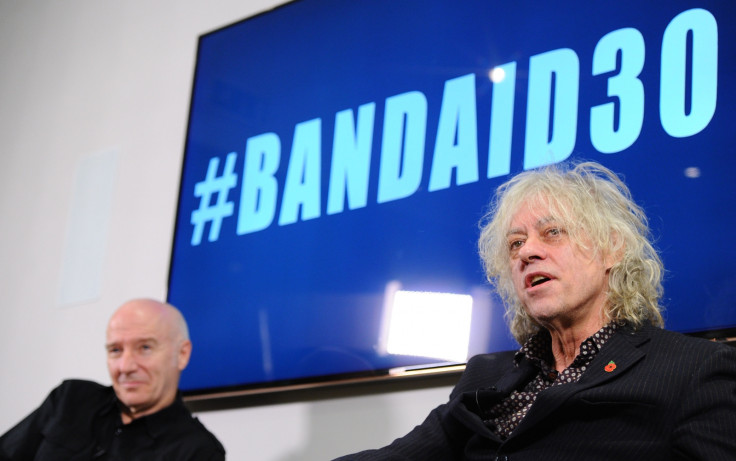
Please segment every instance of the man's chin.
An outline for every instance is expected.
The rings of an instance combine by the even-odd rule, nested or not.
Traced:
[[[135,386],[119,386],[114,389],[119,400],[127,406],[133,406],[140,405],[141,402],[144,401],[144,394],[141,385]]]

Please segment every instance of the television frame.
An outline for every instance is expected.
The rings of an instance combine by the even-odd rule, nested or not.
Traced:
[[[729,54],[736,46],[736,39],[722,40],[726,36],[724,20],[736,18],[733,6],[707,5],[706,7],[698,7],[696,3],[686,1],[673,2],[665,8],[667,11],[645,16],[639,10],[626,14],[617,10],[613,18],[600,19],[599,17],[585,26],[587,40],[592,36],[599,39],[598,42],[588,40],[589,43],[582,44],[572,37],[575,36],[574,30],[561,30],[561,26],[549,25],[555,21],[546,21],[550,23],[539,29],[539,18],[548,19],[548,13],[538,13],[534,21],[522,17],[515,23],[512,20],[502,26],[509,29],[510,36],[514,26],[520,29],[534,29],[538,37],[535,37],[526,46],[525,51],[511,50],[509,44],[515,41],[504,42],[507,49],[500,45],[488,55],[470,55],[453,62],[455,69],[448,64],[433,68],[429,64],[420,68],[417,63],[413,63],[416,67],[404,66],[401,83],[404,85],[403,93],[391,86],[381,87],[379,84],[376,88],[369,86],[369,92],[358,93],[348,101],[332,101],[329,109],[315,108],[308,105],[313,101],[301,104],[296,111],[307,115],[310,112],[322,112],[323,125],[330,124],[326,121],[332,114],[337,118],[338,111],[335,108],[342,104],[342,107],[351,107],[354,122],[360,117],[359,111],[367,106],[366,101],[376,102],[376,125],[378,126],[382,116],[379,110],[389,104],[392,96],[413,94],[416,92],[428,95],[426,88],[435,87],[427,117],[426,145],[423,153],[425,160],[432,156],[432,148],[440,133],[430,131],[434,128],[430,120],[434,122],[434,126],[442,126],[440,119],[443,116],[439,108],[448,94],[448,85],[460,92],[471,74],[477,96],[477,109],[479,114],[483,112],[486,118],[483,119],[486,125],[483,129],[480,120],[484,115],[479,115],[478,141],[480,158],[486,155],[487,164],[482,164],[478,168],[481,177],[474,181],[484,186],[485,194],[479,203],[486,203],[490,199],[494,188],[510,174],[548,163],[555,163],[566,159],[587,158],[600,161],[618,172],[623,171],[626,179],[633,179],[634,199],[639,201],[639,184],[647,180],[647,176],[652,174],[652,170],[638,171],[635,167],[626,167],[633,155],[641,155],[642,137],[646,136],[656,139],[653,141],[647,138],[647,143],[661,142],[668,147],[676,145],[688,150],[698,147],[698,142],[708,148],[718,147],[718,144],[705,138],[716,131],[716,137],[732,141],[735,140],[733,133],[726,133],[720,123],[728,101],[736,101],[734,85],[729,85],[728,79],[723,77],[736,67],[736,60],[730,57],[736,56],[736,53]],[[665,122],[668,110],[671,109],[660,101],[660,112],[658,115],[661,126],[652,128],[653,123],[649,117],[642,121],[639,128],[648,134],[634,137],[630,147],[620,148],[614,144],[620,141],[605,139],[596,147],[595,135],[587,133],[591,139],[581,143],[580,139],[585,136],[578,133],[573,141],[574,149],[561,159],[556,158],[553,153],[552,158],[543,158],[545,154],[535,154],[534,152],[521,152],[523,144],[533,142],[527,129],[527,138],[523,138],[523,124],[537,123],[530,118],[532,111],[527,107],[526,119],[518,113],[513,112],[513,128],[503,124],[501,117],[493,117],[495,111],[520,110],[523,115],[524,99],[530,101],[536,97],[531,94],[532,86],[524,87],[532,77],[531,64],[536,59],[539,66],[553,66],[557,65],[553,62],[546,62],[544,58],[548,53],[557,53],[553,60],[563,60],[576,57],[580,60],[578,90],[580,92],[576,97],[584,98],[581,95],[584,91],[598,94],[599,99],[596,107],[600,107],[599,113],[604,115],[606,104],[614,104],[616,97],[608,95],[608,98],[600,96],[606,88],[604,84],[612,80],[608,76],[617,71],[609,69],[592,70],[593,75],[597,72],[599,77],[591,76],[590,69],[583,68],[592,63],[597,47],[606,39],[605,46],[615,50],[615,46],[609,43],[624,38],[637,45],[636,32],[639,32],[646,47],[646,60],[652,50],[666,50],[666,33],[676,28],[672,26],[674,20],[687,11],[702,10],[710,14],[719,26],[716,32],[718,38],[717,100],[713,102],[713,109],[709,117],[716,119],[716,122],[709,120],[700,124],[704,125],[692,134],[676,131],[680,129],[676,122]],[[199,38],[196,69],[192,86],[190,116],[188,122],[184,166],[182,167],[179,202],[177,206],[177,224],[172,248],[167,300],[181,308],[181,300],[185,298],[177,294],[172,288],[186,283],[177,280],[179,267],[188,264],[186,261],[188,254],[186,252],[181,253],[182,241],[194,241],[193,231],[190,226],[193,213],[199,209],[184,199],[186,197],[191,203],[194,182],[204,183],[204,168],[201,165],[197,180],[187,179],[188,171],[193,168],[191,165],[193,145],[202,141],[193,136],[193,125],[198,124],[198,129],[204,131],[212,129],[213,125],[222,121],[226,114],[224,112],[196,115],[203,93],[222,104],[226,111],[233,111],[233,115],[244,128],[244,133],[250,129],[251,122],[243,112],[237,112],[246,108],[246,112],[254,110],[248,107],[246,103],[253,101],[255,111],[259,113],[258,117],[274,117],[273,120],[278,118],[275,114],[278,111],[270,108],[268,100],[260,100],[258,95],[237,94],[238,90],[244,91],[243,88],[218,87],[210,75],[209,86],[199,88],[204,62],[202,61],[207,42],[230,31],[247,28],[249,24],[260,22],[258,26],[267,29],[277,23],[280,30],[292,28],[300,31],[318,29],[325,30],[308,23],[305,16],[303,22],[294,22],[298,15],[292,11],[313,8],[315,16],[309,16],[310,19],[324,18],[327,11],[334,12],[336,8],[340,8],[340,14],[356,6],[356,11],[350,14],[358,14],[361,10],[361,1],[297,0],[277,6],[272,10],[256,15],[204,34]],[[337,386],[358,387],[374,383],[402,381],[416,384],[418,379],[444,383],[454,379],[463,371],[463,361],[441,362],[428,360],[418,365],[387,367],[329,374],[292,377],[286,379],[198,387],[184,390],[183,393],[188,402],[266,394],[268,393],[294,393],[300,395],[306,390]],[[327,82],[340,88],[336,90],[344,98],[355,88],[348,84],[338,86],[339,79],[329,80],[330,62],[326,59],[330,57],[320,52],[316,56],[307,56],[321,64],[316,66],[315,76],[308,73],[300,76],[313,83],[312,91],[316,93],[324,92],[320,79],[328,79]],[[245,174],[245,167],[240,165],[243,146],[223,145],[227,144],[219,139],[213,141],[210,152],[219,149],[219,153],[204,159],[212,166],[212,159],[218,157],[214,174],[228,168],[229,158],[235,158],[239,169],[230,169]],[[503,85],[493,82],[480,82],[486,72],[503,67],[508,72],[515,72],[518,87],[505,96],[511,96],[512,109],[502,107]],[[680,326],[678,330],[696,336],[731,342],[736,337],[736,324],[715,324],[708,328],[699,328],[692,331]],[[442,24],[442,20],[449,19],[441,15],[432,16],[436,12],[447,12],[446,7],[452,2],[434,1],[431,2],[406,2],[415,6],[424,5],[427,8],[419,14],[423,20],[435,21],[431,23],[438,27],[447,27],[448,31],[443,31],[451,37],[452,26]],[[655,234],[660,239],[663,232],[663,221],[669,218],[662,218],[658,212],[661,211],[666,197],[644,193],[644,206],[648,210]],[[497,146],[501,144],[492,142],[487,131],[494,133],[512,129],[516,132],[507,139],[513,146],[508,147],[508,165],[493,160],[504,156]],[[588,18],[591,10],[595,10],[596,6],[584,5],[585,2],[570,2],[567,6],[557,8],[561,15],[568,14],[573,6],[581,11],[581,15],[587,15]],[[413,50],[425,49],[427,56],[434,56],[426,50],[431,46],[442,46],[442,41],[432,40],[430,36],[423,37],[429,41],[426,43],[401,43]],[[294,127],[293,137],[296,137],[299,126],[305,127],[308,121],[315,120],[305,115],[291,117],[290,126]],[[373,138],[372,157],[381,157],[380,127],[375,128]],[[395,76],[386,68],[378,69],[365,80],[386,80]],[[287,217],[285,228],[291,225],[295,227],[309,220],[303,219],[306,203],[297,205],[302,215],[296,214],[297,219],[290,221]],[[207,245],[208,234],[211,235],[215,226],[213,221],[209,226],[201,226],[199,239],[200,245]],[[668,79],[663,78],[656,84],[645,82],[644,91],[647,97],[652,96],[650,87],[660,86],[658,89],[661,96]],[[459,189],[465,185],[461,184],[459,166],[456,166],[448,189]],[[257,138],[268,131],[258,128],[240,137],[243,143]],[[384,34],[388,26],[375,17],[366,20],[369,22],[373,20],[379,21],[371,26],[376,28],[377,35]],[[647,60],[642,75],[655,75],[657,66],[651,60]],[[393,12],[400,10],[405,14],[410,9],[391,6],[391,2],[384,2],[372,8],[392,9]],[[432,188],[427,176],[432,175],[426,171],[429,167],[423,168],[421,188]],[[675,166],[662,165],[662,175],[677,174]],[[193,322],[190,319],[190,328],[196,336],[199,335],[200,318]],[[702,34],[697,29],[694,33],[691,29],[688,46],[703,46],[693,42],[693,36],[700,37]],[[197,360],[197,351],[204,347],[207,341],[199,341],[196,339],[193,360]],[[262,55],[267,53],[261,44],[252,49],[248,53]],[[679,280],[668,273],[665,286],[672,287]],[[284,152],[288,150],[288,138],[293,133],[281,134]],[[394,198],[381,202],[379,197],[378,202],[388,207],[402,201]],[[712,150],[718,161],[725,159],[724,152],[714,149]],[[559,94],[542,96],[548,98],[560,97],[565,87],[555,87]],[[345,24],[331,23],[341,33],[346,33]],[[578,108],[578,117],[586,120],[585,112],[589,107]],[[708,173],[717,167],[717,162],[712,162],[703,170]],[[559,67],[547,72],[560,72],[554,77],[561,80],[564,74]],[[554,118],[558,108],[548,109],[547,117]],[[230,203],[237,204],[237,191],[233,189],[230,194],[233,199]],[[284,183],[287,172],[282,170],[276,175]],[[637,52],[618,49],[618,59],[621,64],[621,54]],[[700,65],[693,64],[693,53],[685,61],[686,66]],[[482,215],[482,207],[476,207],[475,222]],[[187,305],[182,309],[187,318],[191,318],[191,311]],[[482,36],[482,31],[476,28],[471,30],[471,35]],[[532,11],[528,8],[516,6],[517,9],[525,9],[524,14],[532,16]],[[226,53],[232,52],[234,45],[228,44],[224,49]],[[231,220],[234,221],[239,209],[234,206]],[[264,229],[267,230],[276,226],[275,218]],[[356,68],[361,68],[360,57],[358,55],[354,64]],[[440,194],[443,186],[426,194]],[[282,205],[284,190],[279,191],[279,204]],[[652,44],[652,37],[657,35],[661,42]],[[280,46],[289,46],[288,40],[279,41]],[[322,133],[323,140],[330,139],[325,129]],[[329,157],[329,148],[325,148],[321,155]],[[462,7],[463,13],[472,12],[470,7]],[[680,27],[701,27],[686,24],[674,25]],[[238,236],[261,230],[243,232],[237,231]],[[557,119],[550,121],[550,124],[565,123]],[[733,221],[733,213],[725,213],[728,219]],[[671,301],[665,292],[664,305]],[[622,34],[620,37],[610,38],[614,32]],[[395,26],[398,21],[394,17],[389,23]],[[487,13],[489,7],[476,5]],[[648,100],[646,114],[652,113]],[[323,210],[326,210],[325,198],[321,199]],[[322,211],[319,220],[328,215],[326,211]],[[223,75],[223,83],[233,75]],[[371,183],[371,193],[376,189],[375,182]],[[622,110],[619,101],[614,112]],[[582,123],[578,119],[578,131],[585,131],[581,129]],[[641,31],[645,26],[657,32],[653,33],[649,30]],[[732,185],[729,189],[726,184],[726,191],[735,192]],[[480,272],[480,262],[477,261],[476,271]],[[619,20],[619,27],[609,25]],[[249,42],[239,37],[245,47]],[[451,54],[443,50],[443,58]],[[517,59],[511,59],[515,52],[519,56]],[[238,154],[235,157],[229,157],[228,153]],[[498,19],[494,25],[502,27]],[[586,29],[597,27],[592,33]],[[279,15],[286,19],[280,23]],[[273,72],[283,72],[283,67]],[[480,140],[484,137],[488,140],[485,143]],[[661,59],[667,58],[663,51]],[[384,122],[389,112],[384,113]],[[378,37],[371,37],[373,40],[379,41]],[[337,56],[344,57],[339,50]],[[591,98],[585,100],[590,105]],[[453,135],[457,137],[461,135],[457,132]],[[241,191],[241,201],[245,196]],[[494,39],[487,38],[490,44]],[[349,213],[343,208],[340,212]],[[601,8],[611,8],[610,6],[601,6]],[[614,9],[623,8],[623,4]],[[364,52],[370,48],[361,48]],[[481,103],[487,106],[481,109]],[[596,25],[599,20],[603,25]],[[423,190],[414,194],[425,193]],[[709,97],[705,93],[704,100]],[[549,137],[551,134],[549,131],[546,134]],[[732,255],[734,250],[728,250]],[[717,132],[713,127],[718,126]],[[591,113],[590,118],[596,116]],[[258,123],[251,123],[258,127]],[[488,172],[485,178],[483,173]],[[675,258],[670,254],[667,257]],[[398,61],[393,61],[395,66]],[[693,76],[688,73],[688,78]],[[318,40],[310,37],[310,40]],[[210,54],[218,54],[210,51]],[[301,69],[309,69],[309,66]],[[265,82],[259,82],[257,86]],[[695,168],[688,165],[687,168]],[[676,266],[679,269],[683,265]],[[352,21],[347,23],[356,24]]]

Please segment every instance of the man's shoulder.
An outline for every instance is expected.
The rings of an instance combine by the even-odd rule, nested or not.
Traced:
[[[680,353],[686,353],[689,351],[698,354],[705,352],[712,352],[720,350],[730,351],[735,349],[731,346],[727,345],[723,343],[662,328],[647,325],[636,331],[632,332],[632,336],[642,336],[651,340],[652,344],[658,348],[667,347],[674,348]]]
[[[202,434],[203,439],[207,441],[207,444],[211,446],[213,451],[220,452],[224,454],[225,450],[223,446],[214,434],[207,429],[204,425],[197,417],[194,416],[192,417],[193,423],[197,427],[197,431]]]
[[[59,384],[51,393],[51,397],[60,400],[71,400],[82,399],[86,401],[93,400],[96,398],[101,398],[105,399],[112,396],[112,388],[92,381],[79,379],[66,379]]]
[[[466,369],[484,368],[491,367],[507,367],[512,366],[514,357],[518,350],[507,350],[498,352],[475,355],[468,362]]]
[[[111,388],[109,387],[93,381],[81,379],[66,379],[57,387],[64,389],[75,391],[77,390],[90,391],[94,392],[99,391],[109,390]]]
[[[625,333],[631,344],[645,352],[650,364],[658,368],[676,367],[682,369],[688,368],[692,369],[713,361],[723,364],[723,362],[736,362],[736,347],[727,344],[656,327],[646,326],[636,331]]]
[[[177,441],[170,448],[187,452],[196,453],[198,457],[206,459],[219,453],[224,454],[224,448],[214,434],[208,430],[200,420],[189,411],[179,396],[170,407],[147,417],[149,428],[155,436],[164,439]]]
[[[179,422],[176,429],[172,426],[169,436],[179,440],[182,445],[178,448],[183,448],[190,453],[196,453],[198,457],[209,459],[217,459],[215,455],[221,455],[224,457],[225,451],[224,447],[213,433],[209,431],[197,417],[191,415],[186,419]]]

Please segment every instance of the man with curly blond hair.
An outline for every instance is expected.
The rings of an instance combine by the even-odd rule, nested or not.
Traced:
[[[651,243],[645,212],[633,201],[629,189],[616,174],[595,162],[558,164],[522,173],[500,186],[482,225],[478,248],[487,277],[505,301],[508,326],[521,346],[520,350],[473,356],[446,404],[437,407],[420,426],[386,447],[340,458],[347,460],[627,460],[736,460],[736,348],[664,330],[660,304],[663,269],[661,260]]]

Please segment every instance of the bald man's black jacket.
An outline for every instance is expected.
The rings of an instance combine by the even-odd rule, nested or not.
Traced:
[[[178,396],[173,404],[156,413],[139,418],[126,425],[122,424],[118,402],[113,389],[90,381],[67,380],[51,392],[42,405],[0,438],[0,461],[76,461],[99,460],[142,461],[146,460],[207,461],[220,461],[225,459],[224,449],[215,437],[195,418],[191,415]]]

